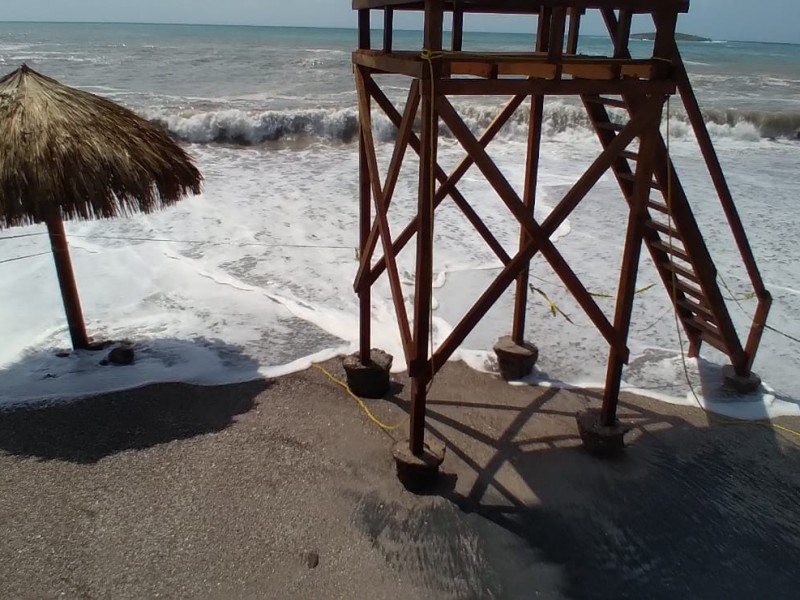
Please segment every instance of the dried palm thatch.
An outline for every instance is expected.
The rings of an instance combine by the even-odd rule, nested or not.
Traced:
[[[68,248],[63,219],[107,218],[139,212],[149,212],[176,202],[188,193],[199,193],[203,178],[186,153],[159,128],[117,104],[86,92],[69,88],[24,66],[0,80],[0,227],[46,222],[73,347],[77,349],[90,348]]]
[[[188,193],[199,193],[202,177],[186,153],[164,131],[125,108],[87,92],[68,87],[25,66],[0,79],[0,228],[42,222],[56,209],[66,219],[106,218],[137,212],[150,212],[176,202]]]

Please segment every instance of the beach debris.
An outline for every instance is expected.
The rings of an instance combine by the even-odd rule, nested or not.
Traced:
[[[133,364],[135,356],[133,348],[127,345],[114,347],[103,362],[106,364],[125,366]]]
[[[157,126],[109,100],[62,84],[24,65],[0,79],[0,126],[4,134],[0,139],[0,228],[46,223],[72,342],[73,349],[95,349],[87,335],[70,256],[63,220],[109,218],[141,212],[149,213],[201,191],[202,176],[186,152]]]
[[[318,552],[314,551],[310,551],[305,554],[305,561],[308,568],[312,569],[316,568],[319,564],[320,558]]]
[[[364,365],[359,352],[346,356],[343,360],[343,366],[346,373],[347,383],[351,391],[358,396],[373,399],[381,398],[390,390],[390,371],[393,361],[393,356],[379,349],[372,348],[370,353],[369,361]]]
[[[537,347],[530,343],[524,342],[518,345],[511,336],[502,336],[497,342],[494,347],[494,351],[497,357],[497,363],[501,375],[506,381],[523,379],[531,373],[538,358],[539,352]]]

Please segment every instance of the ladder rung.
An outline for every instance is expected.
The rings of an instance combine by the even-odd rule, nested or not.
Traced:
[[[639,156],[638,153],[626,150],[625,150],[620,153],[620,157],[633,161],[638,161]]]
[[[618,132],[622,131],[625,127],[625,125],[608,121],[598,121],[594,123],[596,127],[601,129],[605,129],[613,131]]]
[[[701,336],[702,340],[727,355],[729,352],[729,350],[723,339],[717,335],[706,331],[701,331]]]
[[[622,179],[630,181],[635,183],[636,175],[632,173],[619,173],[618,176]],[[661,188],[659,184],[656,181],[652,180],[650,182],[650,188],[660,190]]]
[[[681,240],[680,233],[676,229],[672,228],[668,225],[651,219],[652,220],[647,221],[646,226],[659,232],[672,237],[674,239]],[[688,254],[685,259],[681,256],[682,259],[688,262]]]
[[[655,210],[664,214],[669,214],[669,209],[666,205],[652,200],[648,200],[647,204],[648,208]]]
[[[685,262],[690,263],[689,257],[684,250],[664,243],[660,240],[653,240],[655,241],[648,240],[650,247],[665,253],[676,257]]]
[[[677,289],[698,299],[699,300],[705,299],[705,296],[701,290],[680,280],[675,279],[677,280],[673,280],[673,284]]]
[[[627,107],[624,101],[619,99],[611,98],[600,96],[593,96],[585,98],[590,102],[600,104],[617,108],[626,109]]]
[[[688,299],[678,299],[677,304],[681,307],[696,315],[701,315],[706,321],[713,322],[715,317],[711,311],[707,306],[693,302]]]
[[[666,261],[661,263],[662,266],[667,269],[678,275],[695,283],[700,284],[697,275],[691,270],[678,265],[673,261]]]
[[[701,319],[694,318],[684,321],[688,327],[693,328],[699,332],[703,341],[708,343],[715,348],[728,355],[729,350],[719,330],[716,326]]]

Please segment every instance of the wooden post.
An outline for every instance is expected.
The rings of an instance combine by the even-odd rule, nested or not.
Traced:
[[[358,12],[358,39],[359,49],[371,49],[371,26],[370,9],[360,9]]]
[[[384,12],[383,48],[383,51],[387,53],[391,53],[393,48],[393,18],[394,12],[392,8],[386,8]]]
[[[543,118],[544,96],[534,94],[531,98],[525,180],[525,187],[523,193],[523,201],[527,210],[532,216],[535,208],[536,190],[538,179],[539,164]],[[525,330],[530,269],[529,261],[522,270],[516,282],[514,315],[512,325],[512,341],[519,345],[523,345],[525,340]],[[536,52],[545,52],[549,48],[550,40],[550,11],[540,15],[536,44]],[[528,245],[530,238],[524,227],[521,227],[520,234],[519,249],[520,253]]]
[[[528,212],[533,215],[535,207],[536,191],[538,180],[539,164],[543,118],[544,96],[536,95],[531,98],[528,144],[528,153],[526,165],[525,188],[523,194],[523,201]],[[526,315],[530,269],[530,263],[527,263],[517,279],[516,287],[512,339],[518,345],[524,345]],[[530,238],[524,227],[521,227],[519,249],[521,253],[529,242]]]
[[[414,313],[413,350],[414,358],[410,370],[412,377],[410,450],[416,456],[423,454],[427,386],[432,374],[428,368],[428,347],[430,332],[430,313],[432,302],[432,295],[435,176],[437,161],[438,133],[438,115],[436,111],[435,87],[439,68],[435,63],[430,69],[427,64],[423,70],[420,162],[418,204],[418,217],[415,300]],[[424,48],[431,52],[442,51],[443,7],[441,0],[425,0]]]
[[[631,313],[635,296],[635,290],[647,211],[646,206],[648,200],[660,135],[659,130],[661,109],[643,126],[640,138],[640,146],[622,264],[619,288],[615,310],[614,328],[622,340],[627,340],[630,327]],[[616,412],[620,389],[623,365],[626,361],[613,346],[610,351],[604,392],[601,411],[601,425],[612,426],[616,423]],[[663,107],[664,98],[653,98],[650,102],[661,102]],[[648,110],[650,105],[646,104],[641,110]]]
[[[452,35],[452,50],[455,52],[460,52],[463,48],[463,30],[464,14],[463,9],[456,5],[453,10]]]
[[[368,249],[367,244],[371,226],[371,205],[372,201],[370,177],[367,156],[366,142],[363,133],[363,127],[372,125],[360,119],[359,152],[359,260],[366,260]],[[371,361],[371,287],[365,286],[358,291],[359,301],[359,357],[362,365],[369,365]],[[370,49],[370,10],[360,10],[358,14],[359,40],[359,49]],[[369,97],[365,100],[369,106]]]
[[[576,8],[571,8],[569,11],[569,26],[567,44],[567,53],[571,55],[576,55],[577,53],[579,42],[579,36],[581,20],[581,10]]]
[[[74,349],[89,349],[89,343],[70,257],[68,245],[63,220],[58,212],[54,211],[51,215],[47,217],[46,222],[64,307],[66,313],[70,336]]]
[[[359,141],[359,255],[362,261],[366,255],[371,219],[371,193],[365,143],[361,135]],[[359,348],[361,363],[367,365],[370,361],[371,335],[371,290],[370,286],[364,286],[358,291],[359,301],[360,329]]]

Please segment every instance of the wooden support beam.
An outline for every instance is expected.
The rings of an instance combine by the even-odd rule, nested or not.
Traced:
[[[391,203],[410,138],[413,133],[413,127],[420,101],[418,80],[413,80],[410,87],[405,107],[405,111],[402,117],[396,124],[398,132],[383,192],[387,212]],[[371,262],[379,235],[378,224],[376,220],[369,232],[365,245],[362,251],[362,257],[366,259],[360,264],[359,275],[369,271]],[[367,90],[372,98],[372,90],[376,87],[371,79],[367,83]],[[356,291],[363,288],[356,286]],[[360,277],[358,275],[355,281],[359,281]]]
[[[566,23],[567,9],[563,7],[553,8],[549,34],[550,34],[547,51],[549,60],[553,62],[558,62],[562,59],[563,55]]]
[[[446,79],[440,82],[439,89],[442,95],[453,96],[466,95],[471,96],[488,95],[508,96],[525,95],[551,95],[578,96],[586,94],[593,95],[621,95],[641,89],[651,95],[672,95],[676,89],[674,82],[666,80],[645,81],[620,79],[592,80],[581,79],[549,80],[531,78],[527,79],[509,79],[492,80],[472,79]]]
[[[371,17],[369,8],[358,10],[358,47],[362,50],[366,50],[371,48]]]
[[[411,333],[395,256],[392,250],[391,236],[386,213],[387,207],[383,194],[372,132],[372,126],[368,92],[364,80],[371,76],[362,72],[362,69],[356,69],[356,86],[358,94],[359,110],[359,117],[364,126],[361,131],[364,145],[377,221],[387,266],[387,270],[397,319],[407,361],[411,359],[412,355],[411,342]]]
[[[658,128],[660,123],[661,107],[665,99],[661,98],[658,112],[647,110],[647,120],[642,127],[636,172],[620,277],[620,282],[615,310],[614,327],[623,340],[627,340],[636,288],[636,283],[647,212],[646,205],[650,192],[650,184],[660,136]],[[601,423],[605,426],[613,426],[616,421],[616,410],[619,397],[623,365],[628,362],[613,347],[610,351],[601,412]],[[651,104],[657,102],[652,99]]]
[[[391,8],[386,8],[384,11],[383,40],[383,51],[387,53],[391,53],[393,49],[393,22],[394,10]]]
[[[439,120],[435,85],[440,77],[440,65],[433,59],[423,74],[418,207],[417,211],[419,220],[417,238],[412,359],[409,363],[409,374],[412,378],[411,405],[410,450],[416,456],[422,455],[424,448],[424,432],[428,381],[432,380],[434,373],[422,370],[428,361],[429,350],[428,346],[431,333],[434,221]],[[443,5],[440,0],[425,0],[424,48],[433,53],[442,51]],[[392,252],[391,246],[387,251]]]
[[[629,49],[629,42],[631,31],[633,13],[627,10],[621,10],[619,13],[618,23],[613,41],[614,43],[614,58],[627,58],[630,56]]]
[[[534,212],[538,179],[543,118],[544,96],[532,96],[531,101],[528,135],[527,155],[523,196],[523,201],[528,212],[533,216]],[[517,344],[522,345],[525,340],[525,333],[530,265],[526,264],[517,279],[515,295],[515,303],[512,330],[512,339]],[[519,252],[532,240],[523,227],[520,232]]]
[[[467,155],[449,177],[437,164],[437,177],[441,184],[435,199],[435,208],[449,195],[495,252],[505,265],[511,260],[501,245],[469,205],[467,201],[455,186],[473,164],[471,157]],[[524,100],[524,96],[514,96],[483,133],[480,140],[481,147],[487,147]],[[371,271],[366,270],[363,262],[353,284],[356,292],[364,286],[371,286],[383,272],[386,266],[384,259],[380,259]],[[372,81],[368,81],[372,95],[393,123],[399,125],[401,116],[380,89]],[[396,255],[401,251],[417,231],[418,214],[396,238],[394,249]],[[413,133],[410,140],[411,147],[419,154],[421,146],[419,139]]]
[[[457,139],[473,158],[475,163],[512,213],[533,239],[538,247],[534,252],[540,250],[573,295],[610,344],[616,348],[627,359],[628,349],[619,338],[602,311],[555,247],[549,238],[555,230],[547,234],[526,211],[524,205],[508,182],[480,145],[446,98],[441,97],[436,100],[440,115]],[[627,129],[631,129],[635,121],[631,121]],[[617,154],[624,149],[619,147]],[[519,276],[519,271],[512,275]]]
[[[365,267],[369,270],[372,260],[372,251],[368,247],[368,242],[371,219],[371,186],[364,133],[363,129],[367,124],[359,120],[359,254],[360,268]],[[371,287],[364,287],[356,290],[359,298],[359,356],[362,364],[367,366],[370,362],[371,342]],[[368,105],[367,110],[371,110]]]
[[[444,342],[439,347],[432,359],[433,363],[432,368],[434,372],[438,371],[446,362],[486,312],[497,300],[518,275],[522,265],[529,261],[539,250],[540,238],[532,240],[525,249],[511,260],[473,306]],[[617,137],[614,141],[594,162],[543,223],[541,228],[544,236],[548,238],[553,234],[605,172],[609,169],[616,157],[628,146],[646,119],[646,112],[637,115]]]
[[[579,40],[579,36],[582,14],[580,10],[575,8],[569,8],[569,27],[567,39],[567,53],[571,55],[576,55],[578,50]]]
[[[452,40],[451,47],[454,52],[459,52],[463,50],[463,37],[464,15],[463,9],[458,6],[456,6],[453,11],[452,20]]]

